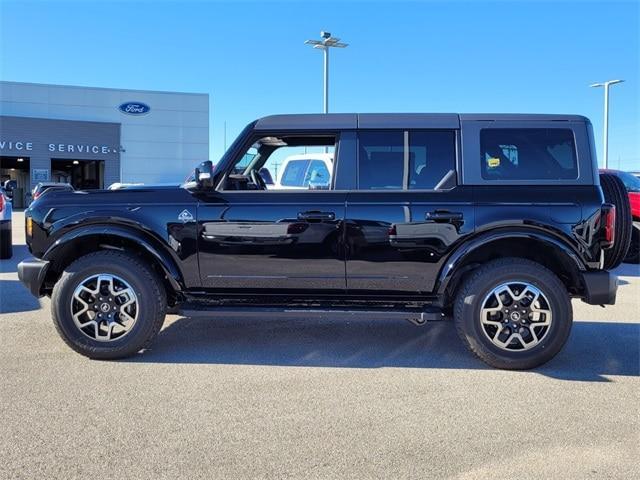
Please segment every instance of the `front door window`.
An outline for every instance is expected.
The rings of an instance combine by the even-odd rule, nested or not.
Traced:
[[[330,189],[332,184],[336,137],[331,135],[308,136],[304,135],[265,135],[258,138],[236,162],[225,177],[222,189],[230,191],[247,190],[285,190],[308,189]],[[270,185],[266,180],[269,176],[274,182]]]

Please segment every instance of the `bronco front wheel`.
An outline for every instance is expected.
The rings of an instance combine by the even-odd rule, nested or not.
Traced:
[[[65,342],[76,351],[90,358],[103,359],[114,359],[129,356],[148,346],[161,328],[166,312],[166,294],[156,274],[136,256],[117,251],[106,250],[89,254],[80,258],[67,267],[54,288],[52,296],[52,314],[55,326]]]

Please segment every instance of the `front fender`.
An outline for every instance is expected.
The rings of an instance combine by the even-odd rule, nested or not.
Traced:
[[[92,224],[70,230],[59,237],[43,254],[42,259],[46,261],[51,261],[55,259],[56,253],[69,244],[85,237],[100,236],[120,237],[134,242],[141,247],[157,261],[166,275],[173,289],[177,292],[183,290],[184,280],[176,262],[162,245],[150,238],[142,232],[129,227],[108,225]]]
[[[533,240],[556,249],[570,261],[575,266],[577,270],[582,272],[587,270],[585,263],[582,261],[578,253],[569,244],[554,236],[547,233],[531,229],[522,228],[518,229],[489,232],[486,232],[469,239],[452,252],[440,270],[436,284],[436,290],[439,295],[444,295],[449,284],[455,273],[461,265],[465,263],[465,259],[474,252],[490,243],[502,240],[521,239]]]

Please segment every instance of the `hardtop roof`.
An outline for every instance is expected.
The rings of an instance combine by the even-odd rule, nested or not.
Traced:
[[[478,113],[470,114],[439,113],[330,113],[326,114],[282,114],[263,117],[257,120],[254,129],[259,130],[268,130],[289,129],[302,130],[325,129],[354,129],[405,128],[459,128],[461,121],[559,121],[590,122],[587,118],[581,115],[551,114]]]

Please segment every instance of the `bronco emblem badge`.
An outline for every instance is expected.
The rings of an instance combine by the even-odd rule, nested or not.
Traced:
[[[190,222],[194,220],[193,216],[189,211],[185,209],[178,215],[178,219],[184,223]]]

